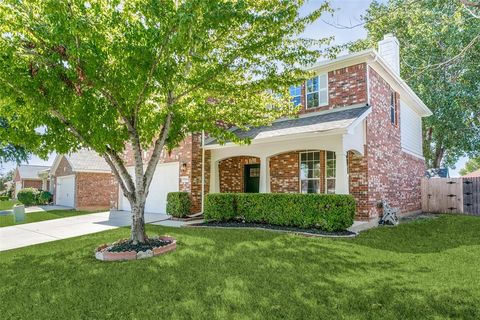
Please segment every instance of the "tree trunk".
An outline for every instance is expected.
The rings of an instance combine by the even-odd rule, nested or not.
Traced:
[[[130,239],[134,244],[143,243],[146,241],[147,237],[145,231],[145,225],[144,212],[146,199],[145,198],[141,199],[135,199],[135,201],[131,202],[131,212],[132,216],[131,233]]]
[[[435,168],[440,168],[441,166],[444,154],[444,148],[439,146],[436,149],[435,156],[433,164],[434,164]]]

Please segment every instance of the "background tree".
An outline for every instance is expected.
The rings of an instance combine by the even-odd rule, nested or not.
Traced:
[[[3,174],[0,174],[0,190],[3,194],[4,191],[9,191],[6,186],[5,183],[6,183],[13,180],[15,170],[10,170]],[[12,185],[13,187],[13,184]]]
[[[459,173],[463,176],[467,174],[475,171],[480,170],[480,158],[474,158],[469,160],[468,160],[465,165],[465,167],[460,170]]]
[[[22,146],[22,142],[18,141],[20,137],[19,131],[12,127],[9,123],[5,118],[0,117],[0,164],[13,161],[18,163],[28,160],[29,154],[25,148],[25,145]],[[32,146],[31,142],[32,142],[36,139],[32,139],[30,143],[26,144],[27,145]],[[22,140],[26,137],[23,135]],[[17,140],[17,144],[13,141]]]
[[[473,157],[480,153],[480,76],[479,72],[480,50],[480,18],[476,17],[475,6],[466,7],[461,1],[443,0],[420,1],[406,0],[391,0],[384,4],[373,2],[363,18],[368,32],[368,38],[350,45],[350,49],[354,51],[373,46],[387,33],[394,33],[400,41],[401,59],[401,75],[432,111],[433,115],[423,120],[424,152],[428,168],[438,168],[442,166],[453,166],[459,157],[466,155]]]
[[[42,152],[53,150],[63,153],[87,146],[99,153],[108,163],[132,209],[131,242],[145,242],[144,208],[153,174],[163,149],[172,150],[189,133],[204,130],[221,141],[228,139],[239,142],[221,123],[246,128],[270,123],[276,118],[294,112],[288,94],[288,87],[305,79],[306,75],[298,66],[312,63],[320,57],[318,51],[310,49],[324,44],[326,40],[316,41],[298,38],[306,26],[318,18],[329,7],[325,4],[310,14],[299,18],[299,10],[305,1],[278,0],[264,1],[252,0],[222,1],[198,0],[133,0],[125,1],[103,0],[79,1],[35,0],[27,1],[5,0],[0,2],[0,96],[15,101],[14,107],[5,104],[0,111],[13,123],[28,123],[30,129],[44,127],[45,131],[37,134]],[[122,155],[128,142],[134,153],[134,175],[128,174]],[[143,150],[152,150],[152,156],[147,159],[143,157]]]

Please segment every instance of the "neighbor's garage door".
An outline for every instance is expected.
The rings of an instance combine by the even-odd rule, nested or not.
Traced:
[[[152,213],[166,213],[166,197],[169,192],[175,192],[179,190],[179,162],[169,163],[159,164],[156,169],[150,187],[146,203],[145,212]],[[119,204],[120,210],[130,211],[130,205],[128,200],[123,195],[120,190],[120,199]],[[129,174],[133,174],[134,168],[128,168]]]
[[[71,207],[74,207],[75,183],[75,176],[73,175],[67,176],[57,177],[56,190],[56,204],[59,205]]]

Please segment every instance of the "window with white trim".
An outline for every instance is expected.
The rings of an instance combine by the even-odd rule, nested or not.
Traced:
[[[335,182],[336,172],[336,156],[335,152],[331,151],[326,151],[326,158],[325,171],[326,169],[325,180],[326,186],[325,190],[327,194],[334,194],[335,192],[335,186],[336,180]]]
[[[320,193],[320,151],[308,151],[306,152],[300,152],[300,185],[301,193]]]
[[[327,74],[323,74],[306,81],[306,108],[314,108],[322,106],[328,105],[328,78]]]
[[[392,124],[396,125],[397,123],[397,108],[396,97],[395,92],[392,91],[390,95],[390,119]]]
[[[295,107],[301,104],[301,86],[291,86],[290,88],[290,92],[291,100]]]

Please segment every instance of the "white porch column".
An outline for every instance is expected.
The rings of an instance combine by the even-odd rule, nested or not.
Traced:
[[[210,184],[209,193],[215,193],[220,191],[219,186],[219,174],[218,163],[215,159],[211,159],[210,170]]]
[[[268,193],[270,188],[269,187],[269,158],[267,157],[260,157],[260,171],[259,192],[262,193]]]
[[[337,150],[336,155],[336,177],[335,190],[336,194],[348,194],[349,192],[349,183],[347,167],[347,162],[346,153],[344,152],[338,152]]]

